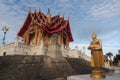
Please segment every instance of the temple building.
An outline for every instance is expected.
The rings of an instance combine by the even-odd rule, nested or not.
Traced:
[[[50,12],[50,11],[49,7],[48,10],[47,14],[44,14],[41,10],[37,11],[36,8],[33,13],[30,9],[27,16],[23,24],[23,25],[18,32],[14,42],[0,47],[0,55],[45,55],[53,58],[68,57],[79,58],[80,54],[79,51],[74,50],[70,50],[69,47],[69,43],[73,41],[73,39],[71,31],[69,22],[69,18],[67,19],[64,18],[64,16],[60,16],[58,13],[56,16],[52,16]],[[19,41],[19,39],[20,38],[23,40]]]
[[[69,42],[72,42],[73,40],[70,28],[69,21],[70,20],[65,20],[64,17],[60,17],[60,15],[59,14],[55,16],[52,17],[50,13],[50,9],[48,9],[48,13],[46,15],[41,12],[41,10],[37,12],[36,10],[33,12],[29,11],[28,15],[23,25],[18,33],[18,37],[19,36],[23,38],[23,42],[28,45],[40,45],[42,40],[43,40],[44,46],[47,46],[51,44],[55,44],[61,45],[64,44],[67,49],[68,47]],[[55,43],[55,40],[53,39],[57,39],[57,42]]]
[[[70,27],[69,20],[65,20],[64,17],[60,17],[60,15],[59,14],[55,16],[51,16],[49,7],[48,9],[48,13],[45,15],[41,10],[37,12],[35,9],[34,12],[29,11],[28,14],[28,15],[23,25],[18,33],[18,36],[21,37],[24,44],[32,46],[39,46],[44,49],[41,50],[44,50],[44,54],[48,56],[55,57],[59,57],[61,56],[62,58],[62,53],[61,51],[62,47],[67,48],[65,49],[69,48],[69,42],[72,42],[73,40]],[[38,55],[40,54],[38,53],[37,53]]]

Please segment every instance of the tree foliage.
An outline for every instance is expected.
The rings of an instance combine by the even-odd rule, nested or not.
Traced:
[[[118,64],[118,60],[120,60],[120,54],[116,54],[113,59],[113,62],[116,66]]]
[[[111,58],[113,55],[113,53],[109,52],[105,54],[109,57],[110,61],[111,59]]]

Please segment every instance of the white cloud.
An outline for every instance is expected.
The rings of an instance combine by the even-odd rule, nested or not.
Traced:
[[[60,2],[65,3],[63,2],[68,2],[70,0],[59,0]]]
[[[104,54],[105,54],[109,52],[113,53],[114,57],[117,53],[118,55],[118,52],[119,48],[113,47],[105,47],[104,45],[103,50]]]
[[[120,42],[114,43],[115,42],[111,43],[104,44],[104,46],[109,47],[114,47],[119,48],[120,44]]]
[[[114,1],[116,0],[103,0],[103,2],[96,4],[90,7],[89,11],[87,12],[91,15],[90,16],[98,18],[107,18],[112,17],[116,15],[120,15],[120,4],[119,6],[120,2],[119,0]]]

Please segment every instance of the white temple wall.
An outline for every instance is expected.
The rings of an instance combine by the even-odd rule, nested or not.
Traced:
[[[31,53],[31,47],[27,45],[25,45],[22,43],[18,43],[16,47],[15,43],[10,43],[12,44],[5,45],[0,48],[0,56],[3,56],[4,52],[6,55],[27,55]]]
[[[14,47],[14,54],[17,55],[17,54],[20,55],[30,55],[31,53],[31,46],[23,44],[24,43],[19,43],[18,45]]]
[[[38,46],[33,46],[31,47],[31,51],[30,55],[45,55],[44,51],[43,40],[41,40],[41,44]]]
[[[12,43],[8,45],[1,46],[0,56],[7,55],[13,55],[14,53],[14,44]]]
[[[79,58],[79,55],[78,50],[69,50],[67,54],[69,56],[67,57],[74,58]]]
[[[29,55],[44,55],[44,50],[42,46],[35,46],[31,48],[32,53]]]
[[[0,56],[3,56],[5,52],[6,55],[45,55],[45,47],[44,47],[42,42],[41,45],[37,46],[24,45],[26,44],[18,42],[13,42],[15,43],[11,43],[7,45],[5,45],[0,47]],[[75,49],[71,50],[63,48],[65,47],[63,46],[62,45],[60,49],[62,53],[63,58],[64,57],[75,58],[80,58],[81,57],[88,61],[90,61],[90,57],[80,52],[79,50]]]

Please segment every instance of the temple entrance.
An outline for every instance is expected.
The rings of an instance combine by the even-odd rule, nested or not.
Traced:
[[[29,37],[30,45],[34,46],[35,44],[35,32],[34,32],[30,34],[30,39]]]

